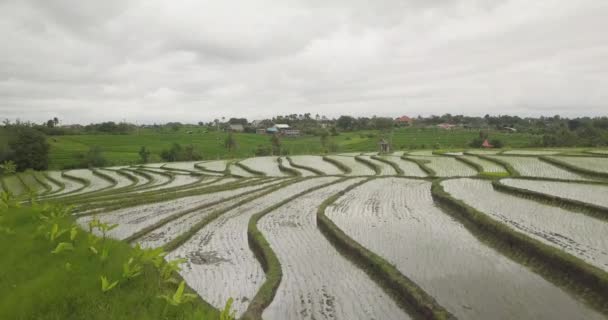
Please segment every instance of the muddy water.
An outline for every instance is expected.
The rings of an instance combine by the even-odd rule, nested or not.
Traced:
[[[381,171],[379,175],[397,175],[397,173],[394,168],[390,165],[380,161],[371,158],[371,156],[363,155],[365,156],[359,156],[362,158],[371,162],[379,167]]]
[[[608,158],[592,157],[587,158],[585,157],[568,157],[563,156],[559,157],[551,157],[556,159],[567,163],[573,166],[594,171],[608,173]]]
[[[509,150],[504,152],[504,154],[511,155],[552,155],[560,153],[560,151],[542,150]]]
[[[502,166],[490,161],[473,156],[466,155],[462,157],[481,166],[482,167],[484,172],[506,173],[507,173],[506,169]]]
[[[124,176],[119,174],[112,170],[99,169],[100,172],[111,177],[115,180],[117,181],[117,183],[114,187],[115,189],[130,186],[134,183],[133,182]]]
[[[154,171],[150,169],[146,169],[145,171],[141,171],[144,173],[148,176],[152,176],[152,182],[146,185],[144,188],[138,189],[138,193],[140,191],[148,191],[155,190],[161,187],[163,187],[165,183],[166,183],[171,179],[167,176],[162,174],[157,173]],[[138,175],[139,180],[148,178]],[[162,170],[157,170],[155,171],[162,172],[166,172]]]
[[[108,188],[112,185],[112,183],[98,176],[94,175],[92,171],[88,169],[77,169],[73,170],[66,171],[66,174],[76,177],[82,178],[90,182],[88,186],[81,190],[74,194],[88,193],[89,192],[97,191]]]
[[[152,225],[171,215],[199,206],[218,201],[250,191],[253,191],[278,182],[274,182],[235,189],[193,196],[185,197],[168,201],[137,206],[120,209],[97,215],[101,221],[113,224],[119,224],[119,226],[108,233],[108,236],[117,239],[124,239],[148,226]],[[77,220],[80,225],[86,228],[93,216],[85,216]]]
[[[439,177],[467,176],[473,176],[477,174],[475,170],[469,166],[451,157],[435,156],[410,156],[410,158],[426,161],[431,161],[425,164],[430,168],[433,169]]]
[[[333,159],[342,163],[353,170],[348,175],[354,176],[375,175],[375,171],[370,168],[364,164],[360,162],[355,160],[354,156],[344,156],[338,155],[340,156],[327,156],[332,159]]]
[[[291,160],[296,164],[313,168],[319,170],[328,175],[341,175],[342,171],[338,168],[332,164],[328,162],[323,160],[321,156],[307,156],[290,156]]]
[[[403,175],[405,176],[422,177],[426,177],[427,175],[418,165],[410,161],[404,160],[397,156],[384,156],[384,158],[398,165],[400,169],[404,172]]]
[[[199,172],[199,170],[193,166],[201,161],[184,161],[182,162],[171,162],[162,167],[162,169],[173,169],[186,170],[194,172]]]
[[[493,156],[493,158],[501,160],[508,163],[523,176],[566,179],[577,180],[588,180],[579,175],[557,167],[533,157],[502,156]]]
[[[601,319],[602,317],[539,276],[481,243],[460,224],[435,206],[430,193],[431,183],[426,181],[391,178],[373,180],[351,191],[327,210],[327,215],[352,238],[383,257],[435,298],[443,306],[460,319]]]
[[[219,160],[215,161],[212,161],[198,162],[198,166],[202,167],[208,170],[217,171],[224,171],[230,161],[231,160]]]
[[[297,199],[270,213],[259,221],[258,226],[277,255],[282,267],[283,277],[278,290],[273,301],[262,314],[265,320],[301,319],[405,319],[409,318],[366,274],[339,254],[320,232],[316,225],[316,208],[327,198],[361,179],[357,178],[318,190]]]
[[[288,160],[286,158],[282,158],[282,165],[287,168],[290,168],[297,171],[301,173],[299,174],[303,177],[317,176],[318,175],[313,172],[308,170],[292,167]]]
[[[139,239],[137,241],[143,248],[151,248],[160,247],[170,242],[180,235],[190,230],[195,225],[204,219],[210,214],[216,211],[225,209],[241,201],[264,193],[267,190],[261,190],[250,194],[242,195],[236,198],[222,202],[216,205],[189,213],[158,228]]]
[[[270,157],[259,157],[249,158],[241,161],[242,164],[254,170],[258,171],[263,172],[268,176],[288,176],[280,170],[278,166],[277,157],[273,157],[269,156]]]
[[[608,186],[604,185],[562,182],[534,180],[516,179],[502,179],[501,182],[506,185],[552,195],[568,199],[576,200],[596,205],[603,206],[608,208]]]
[[[243,177],[254,177],[257,176],[253,174],[246,171],[240,167],[233,164],[232,163],[229,167],[231,174],[237,175]]]
[[[455,179],[444,181],[442,184],[447,192],[471,206],[486,214],[490,217],[506,224],[516,230],[580,258],[589,263],[608,272],[608,223],[588,216],[503,193],[494,190],[490,182],[476,179]]]
[[[61,176],[61,172],[57,171],[50,171],[48,172],[47,172],[50,177],[61,182],[65,185],[65,187],[61,192],[55,193],[49,196],[57,196],[65,194],[73,191],[79,189],[83,185],[75,181],[65,178]]]
[[[180,273],[189,285],[206,301],[219,308],[223,307],[228,298],[232,297],[235,301],[233,306],[239,316],[245,311],[250,301],[265,279],[264,272],[249,247],[247,235],[247,226],[252,215],[261,211],[300,192],[316,186],[334,181],[335,177],[321,177],[295,183],[229,211],[223,214],[198,232],[183,245],[169,254],[168,259],[174,259],[180,257],[188,260]]]

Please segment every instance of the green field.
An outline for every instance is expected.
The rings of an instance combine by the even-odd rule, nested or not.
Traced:
[[[237,150],[230,153],[224,146],[224,140],[227,134],[223,132],[211,132],[205,133],[201,130],[192,130],[192,134],[187,133],[187,129],[183,129],[175,133],[160,133],[149,130],[141,130],[137,133],[126,135],[77,135],[55,136],[49,138],[50,148],[50,168],[57,169],[72,166],[78,163],[76,154],[87,152],[91,146],[98,146],[102,148],[104,157],[113,165],[137,163],[139,159],[138,152],[141,146],[146,146],[152,153],[150,161],[155,162],[161,161],[159,155],[163,149],[167,149],[175,142],[184,145],[192,144],[202,155],[204,159],[239,158],[252,156],[257,145],[270,145],[269,136],[243,133],[235,135],[237,143]],[[478,130],[451,130],[415,128],[403,128],[392,131],[392,145],[396,150],[415,149],[448,148],[464,148],[470,141],[478,136]],[[362,151],[376,151],[380,133],[376,131],[341,132],[339,136],[330,137],[330,141],[336,144],[339,152]],[[295,138],[283,138],[282,147],[284,151],[290,154],[317,154],[322,152],[320,138],[315,136],[304,136]],[[490,139],[501,139],[509,147],[525,147],[530,145],[536,137],[532,135],[520,133],[510,134],[496,132],[490,132]]]

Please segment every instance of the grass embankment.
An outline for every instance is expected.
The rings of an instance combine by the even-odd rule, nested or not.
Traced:
[[[292,159],[288,156],[286,158],[288,162],[292,167],[297,168],[302,170],[306,170],[311,172],[317,175],[325,175],[325,173],[315,168],[294,163]]]
[[[459,221],[474,235],[481,241],[497,250],[506,256],[519,263],[526,266],[549,281],[575,292],[598,311],[608,315],[608,274],[600,269],[592,266],[580,259],[514,230],[506,225],[491,218],[486,214],[479,211],[461,201],[454,198],[446,192],[441,184],[442,179],[434,181],[432,187],[432,195],[435,201],[449,214]]]
[[[165,250],[170,251],[179,247],[196,234],[200,230],[217,218],[229,211],[233,210],[259,198],[270,194],[288,186],[289,185],[298,182],[299,180],[290,179],[278,185],[271,186],[267,187],[265,191],[262,189],[255,190],[216,202],[210,205],[215,205],[222,202],[244,197],[254,193],[258,193],[256,195],[243,199],[223,209],[216,210],[205,216],[205,218],[195,224],[186,231],[175,238],[164,246]],[[164,221],[154,228],[147,228],[147,232],[139,233],[142,237],[145,233],[150,232],[159,227],[169,222],[170,221]],[[185,214],[195,210],[189,210]],[[170,220],[174,220],[179,217],[175,217]],[[262,194],[258,192],[263,191]]]
[[[195,126],[171,133],[162,133],[147,129],[141,129],[134,133],[126,135],[70,135],[49,137],[50,148],[50,168],[60,169],[79,164],[78,153],[85,153],[93,146],[98,146],[102,149],[104,157],[113,165],[136,164],[139,160],[138,150],[145,145],[151,153],[151,162],[161,162],[160,154],[163,149],[168,149],[172,143],[179,143],[183,145],[192,145],[206,160],[252,157],[258,145],[270,145],[270,137],[266,135],[239,133],[233,134],[239,147],[231,152],[226,149],[224,143],[227,133],[221,132],[207,132]],[[478,136],[478,131],[461,129],[445,130],[434,128],[398,128],[393,131],[391,140],[393,147],[397,150],[441,147],[446,148],[466,148],[467,144]],[[331,136],[332,142],[338,146],[339,152],[361,152],[376,150],[380,134],[378,131],[341,132],[339,136]],[[310,136],[282,139],[282,149],[289,154],[321,154],[323,150],[319,137]],[[524,147],[529,145],[537,138],[531,134],[490,132],[491,137],[501,140],[513,147]],[[192,134],[186,133],[192,130]]]
[[[239,161],[240,162],[235,162],[234,165],[251,174],[257,176],[266,176],[266,173],[256,170],[253,169],[243,164]]]
[[[95,209],[103,209],[103,211],[109,211],[137,205],[154,203],[167,201],[188,196],[201,195],[201,194],[232,190],[232,189],[259,185],[264,182],[258,179],[250,179],[246,181],[239,181],[216,185],[202,186],[199,188],[195,188],[173,191],[158,190],[150,194],[139,194],[135,197],[108,199],[101,202],[83,203],[78,207],[76,209],[80,211],[89,211]],[[263,181],[268,183],[274,179],[267,179]]]
[[[466,155],[476,156],[477,157],[484,160],[495,163],[496,164],[503,167],[507,170],[508,175],[514,177],[519,177],[520,173],[511,165],[507,162],[493,157],[485,156],[487,155],[473,154],[467,153],[465,152]],[[493,175],[488,175],[491,176]]]
[[[569,199],[531,190],[511,186],[503,184],[500,180],[495,180],[491,182],[494,189],[503,192],[511,194],[516,196],[559,207],[582,213],[608,222],[608,208],[601,206],[573,199]],[[584,182],[577,180],[567,180],[568,183],[579,183],[584,184]],[[606,184],[596,183],[592,183],[606,186]],[[538,180],[541,181],[548,181],[546,180]]]
[[[40,319],[55,320],[78,319],[100,320],[113,319],[148,319],[152,320],[165,319],[218,319],[218,311],[198,299],[178,307],[166,306],[164,300],[158,299],[159,295],[174,295],[177,285],[161,281],[160,273],[154,266],[144,265],[141,275],[128,280],[123,279],[123,265],[135,255],[135,250],[123,242],[106,239],[105,246],[108,250],[108,256],[104,262],[88,248],[88,233],[79,229],[76,236],[71,242],[69,231],[53,242],[37,229],[43,224],[38,217],[42,212],[41,208],[24,207],[17,209],[11,209],[1,214],[5,217],[0,224],[11,229],[12,233],[0,232],[0,249],[3,253],[0,262],[0,319]],[[112,282],[120,280],[116,287],[105,293],[101,290],[101,276],[105,276]],[[74,219],[71,215],[55,220],[60,229],[73,227]],[[58,242],[68,242],[73,243],[74,249],[55,254],[51,253],[56,247]]]
[[[352,170],[349,166],[347,166],[343,163],[333,158],[331,158],[327,156],[323,156],[322,159],[323,160],[333,165],[339,169],[344,174],[349,174],[353,171]]]
[[[297,177],[303,176],[301,172],[297,170],[283,165],[283,158],[279,158],[281,157],[277,158],[278,166],[279,170],[284,173],[290,176]]]
[[[351,190],[369,181],[371,178],[348,187],[324,201],[319,207],[317,213],[317,225],[321,231],[332,245],[336,247],[339,252],[363,270],[387,292],[401,307],[405,309],[417,319],[456,319],[450,313],[437,303],[433,297],[428,294],[415,283],[400,272],[386,260],[361,245],[347,235],[325,215],[325,210],[342,196]]]
[[[403,176],[404,174],[403,170],[394,162],[380,156],[371,156],[371,158],[375,160],[386,164],[392,167],[399,176]]]
[[[436,177],[436,173],[433,169],[426,165],[431,162],[428,160],[421,160],[407,157],[407,155],[405,155],[401,157],[402,160],[409,161],[418,165],[420,169],[426,173],[429,177]]]
[[[371,169],[375,172],[375,175],[380,175],[381,173],[381,168],[376,164],[360,156],[354,156],[355,160],[363,164]]]
[[[247,232],[249,244],[251,249],[262,266],[266,276],[266,279],[256,294],[252,299],[246,311],[243,315],[241,319],[246,320],[261,320],[263,311],[273,300],[282,278],[282,272],[280,263],[276,255],[262,233],[257,227],[257,222],[267,214],[296,199],[297,198],[325,187],[347,180],[349,178],[342,178],[331,182],[307,189],[273,205],[253,215],[249,221]]]

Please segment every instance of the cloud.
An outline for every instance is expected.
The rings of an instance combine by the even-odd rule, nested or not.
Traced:
[[[40,122],[54,115],[69,123],[125,119],[132,122],[207,121],[217,117],[244,116],[250,119],[290,113],[377,115],[387,116],[449,113],[541,115],[605,115],[608,83],[608,40],[604,30],[608,29],[608,4],[602,0],[493,1],[487,0],[364,0],[304,1],[289,0],[209,1],[114,0],[76,3],[68,0],[0,0],[0,35],[5,46],[0,52],[0,116]]]

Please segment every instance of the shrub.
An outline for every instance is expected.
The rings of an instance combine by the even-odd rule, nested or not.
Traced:
[[[271,150],[270,146],[258,145],[254,152],[255,156],[267,156],[271,155],[272,150]]]
[[[493,145],[493,147],[498,148],[502,148],[504,145],[502,141],[498,139],[492,139],[490,142],[491,145]]]
[[[77,156],[80,160],[79,163],[79,167],[102,167],[106,165],[107,161],[103,155],[101,147],[97,146],[92,146],[86,154],[77,154]]]
[[[161,158],[166,161],[170,162],[177,161],[194,161],[201,160],[202,156],[196,151],[194,149],[193,145],[189,145],[184,148],[179,143],[174,143],[170,149],[166,149],[161,152]]]

